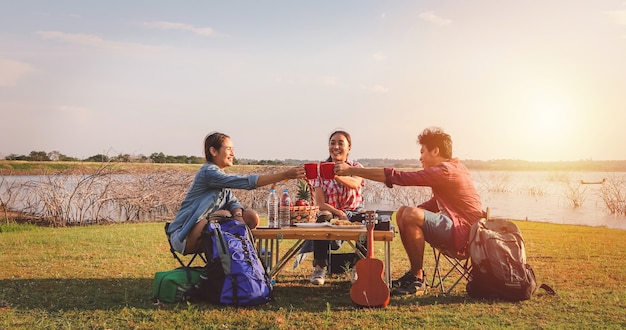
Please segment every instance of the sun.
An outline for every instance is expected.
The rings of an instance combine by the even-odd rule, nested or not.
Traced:
[[[551,139],[558,138],[564,133],[564,129],[567,125],[567,107],[563,101],[552,98],[544,98],[542,99],[535,100],[530,104],[531,120],[531,128],[535,135],[541,139]]]
[[[526,130],[527,144],[530,148],[530,152],[534,154],[532,158],[549,160],[563,157],[576,144],[576,137],[574,128],[576,120],[576,112],[571,103],[568,99],[557,93],[537,93],[528,98],[528,102],[526,105]]]

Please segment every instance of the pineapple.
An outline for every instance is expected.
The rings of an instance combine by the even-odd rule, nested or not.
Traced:
[[[310,204],[311,198],[311,192],[308,183],[304,180],[298,180],[297,187],[297,200],[300,201],[304,201],[308,204]]]
[[[295,222],[315,222],[317,219],[317,214],[319,207],[314,205],[314,197],[312,194],[312,188],[307,180],[299,180],[297,184],[297,200],[294,208],[297,214],[297,218]]]

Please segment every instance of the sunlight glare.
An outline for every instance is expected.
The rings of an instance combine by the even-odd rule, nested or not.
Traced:
[[[547,159],[560,158],[563,152],[569,149],[575,148],[578,139],[574,133],[577,120],[575,110],[572,104],[568,100],[557,93],[544,90],[543,92],[535,94],[529,98],[526,109],[527,113],[527,119],[526,124],[527,130],[527,145],[533,150],[534,158],[541,159]]]
[[[550,139],[556,138],[562,134],[567,121],[567,110],[564,103],[560,102],[555,99],[543,99],[541,100],[536,100],[530,104],[531,113],[533,114],[531,118],[534,118],[533,125],[533,130],[536,135],[542,139]]]

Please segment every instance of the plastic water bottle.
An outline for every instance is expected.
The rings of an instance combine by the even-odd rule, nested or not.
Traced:
[[[271,228],[279,228],[278,217],[278,198],[276,194],[274,189],[271,189],[267,200],[268,220],[268,227]]]
[[[279,224],[280,227],[289,227],[290,225],[290,209],[291,203],[288,191],[287,189],[284,189],[281,196],[279,206],[279,212],[278,216]]]

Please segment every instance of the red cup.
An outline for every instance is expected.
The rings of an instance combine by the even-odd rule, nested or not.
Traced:
[[[336,165],[332,162],[323,162],[321,163],[320,164],[320,172],[323,179],[328,180],[334,179],[335,174],[334,173],[334,165]]]
[[[312,180],[317,178],[318,174],[318,164],[316,163],[307,163],[305,164],[304,165],[307,179],[308,179]]]

